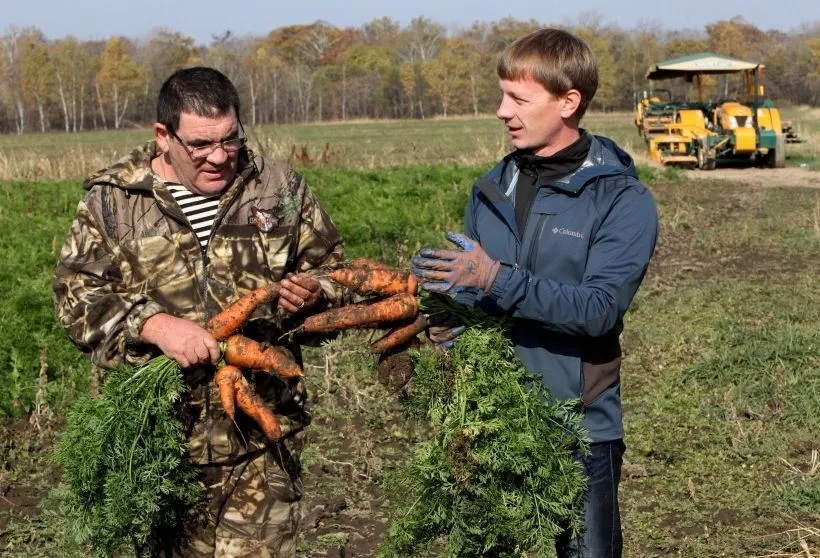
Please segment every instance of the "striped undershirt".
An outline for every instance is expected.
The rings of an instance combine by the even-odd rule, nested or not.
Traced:
[[[190,191],[183,185],[171,183],[166,183],[166,187],[171,193],[192,227],[203,249],[207,247],[220,199],[219,195],[210,197],[206,197]]]

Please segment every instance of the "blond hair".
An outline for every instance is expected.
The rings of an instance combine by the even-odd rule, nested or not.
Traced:
[[[559,96],[572,89],[579,91],[582,98],[575,114],[579,122],[585,112],[597,89],[598,83],[597,65],[594,55],[588,45],[581,39],[565,31],[558,29],[541,29],[516,40],[505,49],[497,63],[497,74],[501,79],[513,81],[524,79],[531,79],[539,83],[551,94]]]

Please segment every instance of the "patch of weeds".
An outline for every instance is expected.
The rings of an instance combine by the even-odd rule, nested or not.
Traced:
[[[682,170],[678,167],[666,165],[662,167],[640,164],[636,164],[639,180],[645,184],[653,184],[660,181],[671,182],[677,182],[682,180],[684,175]]]
[[[351,257],[368,256],[393,264],[405,265],[420,246],[440,246],[444,244],[444,233],[448,230],[461,230],[464,211],[472,184],[486,169],[474,167],[439,167],[413,167],[365,171],[329,169],[308,169],[305,174],[324,207],[331,209],[333,218],[346,243],[346,256]]]
[[[686,556],[718,555],[722,549],[731,548],[735,554],[763,555],[768,544],[760,535],[788,527],[790,512],[815,513],[819,501],[816,480],[803,478],[811,467],[797,466],[803,477],[790,472],[782,459],[795,463],[792,448],[804,448],[819,427],[815,409],[820,408],[820,341],[816,329],[820,310],[814,302],[815,284],[805,275],[785,284],[747,280],[724,281],[721,277],[678,284],[673,291],[653,293],[628,315],[627,328],[635,330],[630,351],[651,358],[627,356],[624,363],[623,397],[626,404],[627,460],[640,466],[646,475],[624,479],[622,498],[631,550],[656,548]],[[789,479],[784,486],[773,488],[772,479]],[[641,505],[651,494],[652,507]],[[717,515],[716,510],[733,511]]]
[[[680,181],[684,178],[684,174],[681,168],[673,166],[665,166],[662,170],[661,176],[665,180],[671,182],[675,182]]]
[[[820,170],[820,158],[815,153],[807,151],[799,152],[789,152],[789,148],[787,147],[786,165],[790,167],[796,167],[814,171]]]

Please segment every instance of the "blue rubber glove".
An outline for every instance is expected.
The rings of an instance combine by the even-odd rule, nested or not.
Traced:
[[[421,287],[431,292],[446,293],[455,292],[466,287],[477,288],[485,292],[489,292],[499,270],[500,262],[491,259],[477,242],[462,234],[448,232],[445,237],[461,249],[451,250],[424,248],[412,259],[412,273],[422,280]]]
[[[437,326],[433,326],[429,328],[428,336],[431,342],[433,342],[436,348],[445,349],[449,349],[453,347],[455,339],[465,331],[467,326],[461,325],[455,327]]]
[[[436,348],[441,349],[448,349],[453,348],[454,340],[466,330],[467,326],[462,324],[458,318],[452,316],[432,325],[429,325],[425,331],[426,335]]]

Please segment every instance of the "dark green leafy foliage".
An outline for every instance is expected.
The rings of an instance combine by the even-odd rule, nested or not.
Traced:
[[[153,532],[177,527],[186,511],[198,501],[200,493],[195,470],[186,458],[186,444],[176,405],[185,389],[178,365],[166,357],[158,357],[138,369],[121,368],[110,372],[101,396],[97,398],[84,397],[78,400],[68,414],[67,424],[57,446],[55,457],[63,469],[64,485],[59,488],[57,495],[69,531],[78,544],[90,543],[103,557],[119,551],[147,546]]]
[[[565,528],[579,529],[578,512],[587,482],[574,456],[586,449],[588,442],[575,401],[553,402],[539,378],[527,372],[501,328],[486,326],[470,326],[448,353],[424,349],[417,354],[411,394],[406,403],[411,414],[427,418],[436,431],[431,441],[419,446],[411,463],[391,480],[395,485],[391,493],[404,495],[393,517],[382,556],[411,556],[431,547],[437,539],[443,540],[442,556],[520,556],[524,551],[541,555],[554,547],[555,536]]]
[[[0,419],[4,415],[18,417],[31,411],[34,405],[42,352],[47,362],[48,405],[60,416],[78,391],[85,391],[88,385],[89,363],[69,340],[54,316],[50,282],[71,217],[83,191],[78,183],[46,182],[33,184],[19,183],[0,183],[0,268],[0,371]]]

